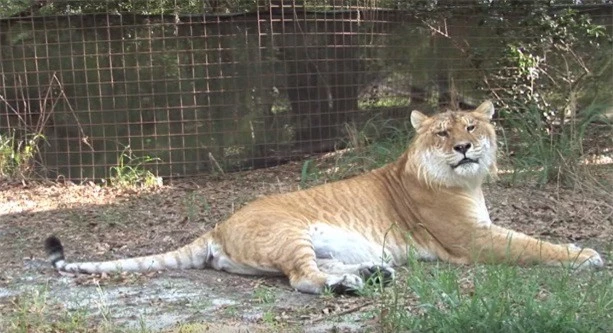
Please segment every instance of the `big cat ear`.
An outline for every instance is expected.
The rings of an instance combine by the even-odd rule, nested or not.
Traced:
[[[495,110],[493,103],[491,101],[487,100],[477,107],[473,112],[481,114],[485,116],[490,120],[491,120],[494,114]]]
[[[420,128],[424,120],[428,117],[419,111],[415,110],[413,110],[410,116],[411,123],[414,129],[417,130]]]

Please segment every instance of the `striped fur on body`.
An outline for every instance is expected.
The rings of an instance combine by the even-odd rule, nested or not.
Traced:
[[[391,164],[356,177],[295,192],[264,197],[247,205],[225,221],[184,247],[162,254],[113,261],[68,263],[64,258],[62,245],[56,237],[50,237],[45,244],[51,261],[59,271],[94,273],[121,271],[145,271],[169,269],[212,268],[238,274],[257,275],[286,275],[292,287],[305,293],[321,293],[327,288],[340,292],[350,292],[361,288],[367,278],[380,271],[386,281],[394,276],[394,267],[406,263],[409,255],[425,260],[440,260],[460,264],[479,262],[530,264],[567,265],[579,268],[604,265],[597,251],[590,249],[581,249],[573,245],[559,245],[541,241],[521,233],[492,225],[480,186],[487,175],[496,172],[496,136],[490,121],[494,111],[491,102],[485,102],[472,112],[451,111],[428,117],[414,110],[410,119],[417,132],[407,151]]]

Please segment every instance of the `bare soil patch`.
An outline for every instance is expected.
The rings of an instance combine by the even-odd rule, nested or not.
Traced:
[[[105,321],[123,327],[137,328],[143,326],[153,330],[172,330],[183,324],[199,325],[199,329],[220,332],[290,330],[314,332],[339,331],[356,332],[377,330],[376,306],[361,298],[329,297],[306,295],[293,291],[284,279],[237,276],[211,270],[101,276],[61,276],[47,264],[42,244],[47,235],[56,234],[64,241],[68,260],[120,258],[162,252],[186,244],[258,196],[300,189],[300,164],[292,163],[279,167],[219,176],[210,176],[177,180],[160,188],[149,190],[130,190],[96,186],[92,184],[0,184],[0,289],[0,328],[15,315],[23,298],[39,292],[45,292],[45,302],[61,311],[84,311],[93,327]],[[485,187],[486,199],[494,223],[540,237],[592,247],[603,253],[610,269],[613,238],[613,208],[609,191],[576,191],[558,188],[510,187],[490,183]]]

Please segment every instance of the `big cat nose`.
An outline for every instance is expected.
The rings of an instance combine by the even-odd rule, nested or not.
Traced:
[[[469,143],[461,143],[463,144],[459,144],[455,145],[453,149],[458,152],[464,154],[471,148],[471,144]]]

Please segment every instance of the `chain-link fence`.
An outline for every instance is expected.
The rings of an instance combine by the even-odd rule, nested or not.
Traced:
[[[504,93],[513,87],[504,73],[532,69],[507,65],[500,56],[509,53],[521,61],[521,47],[513,48],[513,41],[521,36],[538,40],[540,26],[521,23],[527,7],[505,5],[504,10],[486,1],[419,1],[407,3],[388,1],[181,1],[157,1],[155,7],[147,1],[35,1],[26,5],[2,0],[0,26],[0,132],[4,151],[22,151],[35,140],[36,174],[49,178],[90,179],[108,178],[113,167],[122,164],[144,164],[157,175],[167,177],[272,166],[310,154],[328,151],[344,146],[348,124],[358,127],[371,119],[406,119],[411,109],[432,110],[445,105],[468,107],[492,96],[502,103],[513,97]],[[591,25],[611,30],[611,5],[574,5],[573,18],[588,14]],[[539,6],[545,16],[563,15],[569,6]],[[544,61],[532,55],[524,61]],[[580,56],[576,67],[586,66]],[[612,56],[603,52],[603,61]]]

